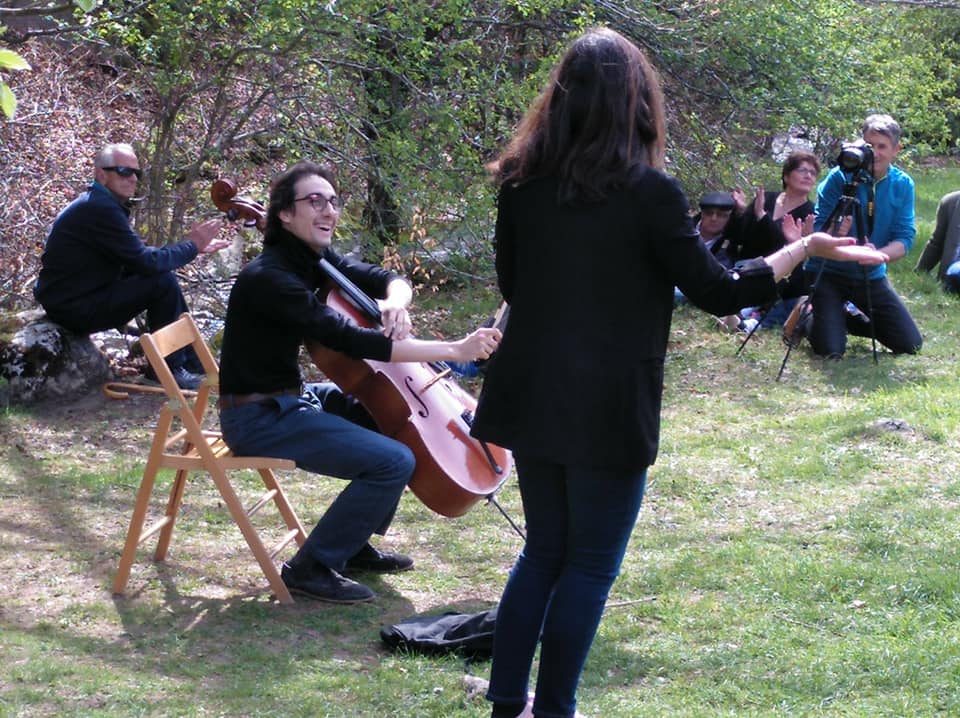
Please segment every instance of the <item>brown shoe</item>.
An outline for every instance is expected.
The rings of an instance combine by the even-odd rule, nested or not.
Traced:
[[[807,295],[800,297],[783,326],[783,343],[790,348],[796,348],[809,334],[813,319],[812,304]]]

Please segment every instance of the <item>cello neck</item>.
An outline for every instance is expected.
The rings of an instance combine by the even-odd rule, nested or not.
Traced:
[[[380,324],[382,319],[378,304],[349,279],[326,259],[322,257],[319,261],[319,266],[327,275],[342,291],[347,298],[373,322]]]

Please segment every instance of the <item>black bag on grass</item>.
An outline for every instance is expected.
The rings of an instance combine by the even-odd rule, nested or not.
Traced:
[[[439,655],[455,653],[471,659],[478,660],[489,658],[492,654],[493,633],[497,607],[489,610],[472,614],[449,612],[441,615],[413,616],[393,625],[382,627],[380,633],[382,641],[392,650],[402,650],[429,655]]]

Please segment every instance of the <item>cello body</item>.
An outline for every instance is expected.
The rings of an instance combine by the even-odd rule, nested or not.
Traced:
[[[448,371],[425,362],[385,362],[353,359],[321,345],[308,343],[307,350],[316,366],[345,392],[357,398],[374,418],[381,433],[407,445],[416,456],[416,468],[409,487],[423,504],[444,517],[462,516],[478,501],[494,493],[507,477],[512,466],[512,456],[508,450],[478,441],[469,435],[471,419],[476,408],[476,399],[445,375]],[[373,326],[338,288],[327,295],[327,304],[361,326]]]

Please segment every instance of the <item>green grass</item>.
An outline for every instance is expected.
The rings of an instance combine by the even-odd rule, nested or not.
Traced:
[[[868,340],[852,338],[846,360],[827,364],[812,357],[806,345],[792,353],[782,380],[774,380],[785,352],[777,333],[758,334],[737,357],[738,339],[715,331],[709,316],[686,306],[676,313],[668,362],[661,454],[651,472],[648,495],[581,683],[580,710],[592,718],[806,716],[951,716],[960,714],[960,493],[955,466],[960,429],[958,301],[941,293],[933,278],[913,274],[913,266],[932,230],[937,199],[960,184],[960,171],[912,170],[918,186],[918,240],[911,255],[891,268],[891,277],[924,331],[925,349],[915,358],[881,354],[875,365]],[[354,608],[305,603],[281,608],[275,601],[213,490],[199,477],[190,483],[168,563],[156,566],[142,548],[125,597],[115,599],[108,593],[148,445],[157,399],[139,400],[96,404],[82,415],[15,410],[0,414],[0,580],[5,588],[0,617],[5,662],[0,671],[0,716],[323,716],[481,718],[490,712],[482,698],[468,698],[461,683],[465,672],[486,677],[489,665],[385,652],[378,639],[379,626],[426,611],[477,610],[495,603],[520,540],[493,508],[480,504],[460,520],[438,518],[408,495],[387,543],[415,555],[417,571],[370,580],[380,599]],[[491,289],[476,286],[465,300],[420,295],[418,310],[434,313],[452,335],[471,325],[497,305]],[[304,523],[312,524],[342,485],[337,482],[294,471],[284,481]],[[506,511],[520,517],[515,481],[508,481],[500,496]],[[115,450],[110,427],[125,426],[123,448]]]

